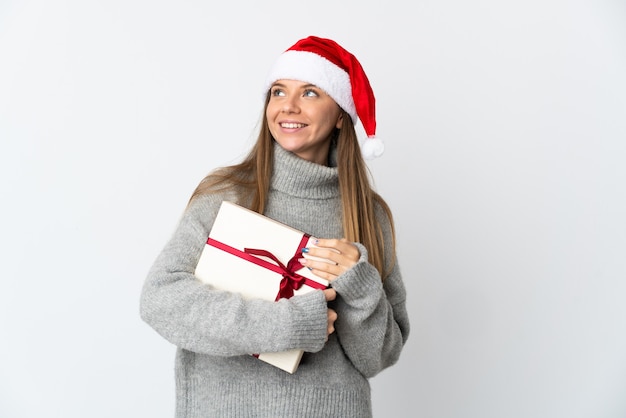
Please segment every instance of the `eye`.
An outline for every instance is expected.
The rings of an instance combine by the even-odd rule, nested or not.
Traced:
[[[281,88],[277,87],[273,87],[271,90],[271,96],[284,96],[285,94],[283,90]]]
[[[315,90],[311,89],[306,89],[303,95],[306,97],[318,97],[319,95]]]

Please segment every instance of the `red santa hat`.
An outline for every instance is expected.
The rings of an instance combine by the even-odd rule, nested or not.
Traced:
[[[280,55],[270,71],[266,80],[266,90],[276,81],[282,79],[298,80],[313,84],[325,91],[338,105],[350,115],[354,125],[359,118],[368,138],[361,143],[361,148],[364,158],[371,159],[382,155],[384,148],[383,142],[376,137],[375,98],[368,79],[361,65],[355,56],[346,50],[333,40],[310,36],[300,40]]]

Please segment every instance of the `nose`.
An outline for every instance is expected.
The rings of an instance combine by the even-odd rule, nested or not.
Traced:
[[[295,113],[299,112],[299,106],[297,100],[297,96],[291,95],[289,96],[284,98],[282,109],[283,112],[288,114]]]

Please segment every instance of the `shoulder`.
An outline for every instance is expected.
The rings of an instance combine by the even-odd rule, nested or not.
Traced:
[[[255,186],[254,177],[249,170],[243,165],[227,166],[216,169],[203,178],[194,191],[192,197],[192,201],[201,196],[210,196],[217,197],[219,201],[224,200],[229,200],[237,203],[246,206],[246,200],[251,196]]]
[[[206,193],[194,196],[188,203],[184,211],[182,222],[187,222],[195,225],[204,231],[210,230],[220,208],[222,202],[225,201],[237,202],[237,194],[233,191],[226,191],[215,193]]]

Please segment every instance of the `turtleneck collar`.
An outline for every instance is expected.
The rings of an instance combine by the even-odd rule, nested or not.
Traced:
[[[301,158],[292,153],[287,151],[274,142],[274,164],[271,188],[299,198],[318,199],[326,199],[339,196],[338,177],[338,169],[335,167],[330,167],[317,164]]]

